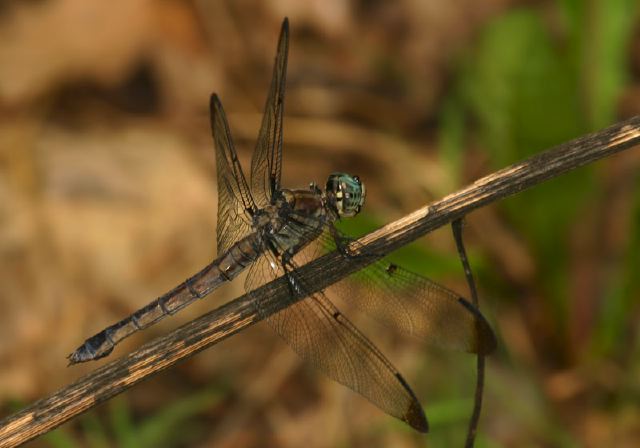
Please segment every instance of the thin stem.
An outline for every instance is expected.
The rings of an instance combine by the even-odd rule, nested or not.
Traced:
[[[474,399],[474,406],[472,416],[469,422],[468,430],[465,445],[466,448],[473,448],[479,422],[482,406],[484,386],[485,370],[485,356],[478,352],[476,370],[477,370],[476,385]],[[453,221],[451,225],[459,257],[463,266],[466,279],[469,286],[472,302],[479,311],[479,302],[476,285],[464,245],[462,232],[463,224],[462,217]]]

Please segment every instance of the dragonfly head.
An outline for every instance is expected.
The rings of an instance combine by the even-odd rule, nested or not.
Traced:
[[[329,204],[333,206],[339,217],[352,217],[359,213],[364,203],[366,190],[364,184],[360,181],[359,177],[343,173],[332,173],[327,180],[326,189],[326,193]]]

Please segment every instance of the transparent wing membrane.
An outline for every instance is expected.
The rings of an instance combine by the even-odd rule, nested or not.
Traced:
[[[421,432],[426,432],[428,428],[426,419],[417,398],[401,375],[368,338],[361,333],[330,301],[322,292],[309,295],[305,292],[311,289],[295,274],[295,270],[287,274],[292,289],[291,302],[287,307],[265,319],[269,324],[292,348],[299,356],[329,377],[359,393],[387,413],[404,421]],[[246,284],[247,290],[251,290],[259,283],[278,273],[271,268],[276,260],[272,254],[266,254],[252,266]],[[309,296],[299,301],[293,299],[297,296]],[[256,297],[258,303],[264,298]]]
[[[336,293],[375,319],[400,331],[427,342],[441,347],[475,353],[487,354],[495,350],[496,342],[492,329],[485,319],[472,304],[452,291],[422,276],[415,274],[387,261],[380,261],[373,264],[331,287],[332,292]]]
[[[247,183],[238,160],[229,129],[225,113],[219,98],[215,94],[210,97],[210,113],[211,127],[215,150],[216,158],[218,192],[217,245],[218,254],[224,253],[236,242],[251,232],[251,219],[250,212],[255,212],[256,208]]]
[[[282,158],[284,98],[288,54],[289,32],[288,20],[285,19],[281,29],[270,88],[266,103],[262,122],[252,160],[251,171],[251,187],[256,203],[261,209],[270,203],[273,192],[280,189],[280,185]]]
[[[379,322],[396,330],[436,346],[473,353],[489,354],[496,348],[496,339],[491,327],[482,314],[468,301],[453,291],[427,278],[407,270],[385,259],[369,265],[337,283],[328,287],[327,291],[351,304]],[[335,229],[329,230],[331,223],[327,223],[322,234],[306,247],[301,255],[306,258],[314,258],[335,249],[337,245],[334,235],[345,248],[352,240]]]

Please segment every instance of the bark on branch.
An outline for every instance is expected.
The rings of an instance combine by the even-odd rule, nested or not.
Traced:
[[[127,355],[97,369],[57,392],[0,421],[0,448],[17,446],[53,429],[65,422],[118,394],[141,381],[210,346],[279,311],[283,297],[290,292],[286,282],[277,279],[261,288],[269,299],[267,309],[259,312],[253,302],[246,294],[216,309]],[[465,188],[426,206],[361,238],[355,248],[381,257],[450,222],[478,208],[531,187],[549,179],[640,143],[640,115],[598,132],[573,140],[481,178]],[[338,253],[330,253],[302,267],[301,276],[315,279],[309,284],[320,283],[318,289],[331,285],[374,259],[367,257],[356,266]],[[60,366],[65,365],[65,359],[60,359]]]

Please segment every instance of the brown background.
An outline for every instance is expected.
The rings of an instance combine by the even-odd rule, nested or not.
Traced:
[[[354,226],[357,233],[398,217],[526,154],[516,151],[504,156],[489,149],[506,147],[499,138],[566,109],[567,98],[553,94],[530,115],[513,110],[524,121],[500,122],[497,107],[478,99],[491,112],[482,116],[465,86],[474,79],[474,67],[484,67],[486,78],[505,65],[499,53],[484,66],[478,60],[496,22],[518,14],[537,18],[559,60],[579,60],[578,78],[542,78],[531,84],[560,94],[576,87],[575,111],[554,120],[570,127],[564,134],[540,124],[527,140],[511,139],[512,148],[530,147],[532,152],[638,112],[640,50],[633,2],[585,2],[580,21],[571,24],[563,12],[569,2],[496,0],[447,2],[402,0],[398,2],[284,1],[37,0],[0,2],[0,417],[68,383],[98,364],[66,367],[65,356],[89,336],[160,295],[209,262],[215,255],[216,196],[214,156],[209,132],[207,103],[212,90],[221,95],[244,167],[248,166],[268,87],[279,27],[285,15],[292,21],[285,123],[284,186],[303,186],[336,170],[358,173],[368,186],[366,212]],[[498,333],[500,350],[488,360],[487,390],[478,446],[635,446],[640,439],[640,404],[637,264],[639,151],[629,151],[568,180],[475,213],[467,218],[467,242],[478,272],[484,311]],[[471,409],[475,361],[471,356],[431,349],[380,328],[343,305],[344,310],[378,344],[414,386],[433,427],[425,439],[351,392],[305,367],[266,326],[259,325],[146,382],[30,446],[215,446],[220,447],[461,446]],[[400,255],[401,263],[467,294],[449,230],[443,228]],[[111,357],[118,356],[243,292],[241,279],[172,318],[124,342]],[[530,59],[519,49],[521,75],[540,71],[535,44]],[[520,89],[513,104],[525,108],[542,96]],[[580,29],[587,43],[577,50],[568,38],[572,25]],[[614,53],[608,32],[625,28]],[[549,234],[530,233],[525,224],[535,221],[534,229],[552,227]],[[498,84],[496,99],[512,92]],[[513,42],[519,42],[519,28],[514,25]],[[599,65],[617,68],[613,76]],[[605,307],[617,297],[618,308]]]

